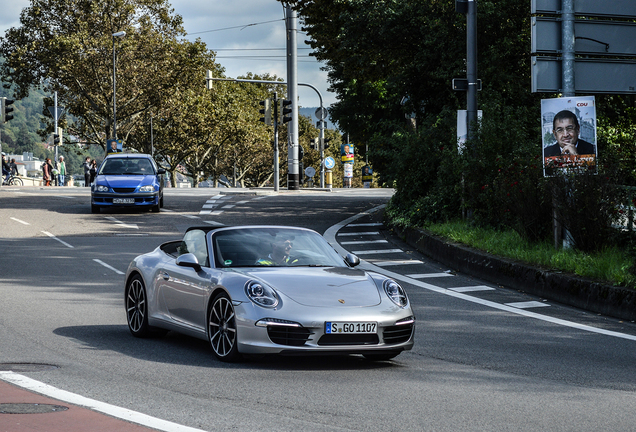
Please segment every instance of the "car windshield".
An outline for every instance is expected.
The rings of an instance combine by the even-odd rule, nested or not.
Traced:
[[[326,241],[317,233],[305,230],[285,228],[243,228],[239,229],[217,231],[213,235],[212,240],[214,247],[216,267],[283,267],[313,266],[320,267],[346,267],[344,261]]]
[[[155,171],[150,161],[145,158],[113,158],[111,159],[106,159],[100,170],[99,174],[104,175],[154,175]]]

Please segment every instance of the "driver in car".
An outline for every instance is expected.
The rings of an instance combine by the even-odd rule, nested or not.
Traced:
[[[290,253],[293,246],[291,240],[279,240],[272,243],[272,250],[270,254],[265,258],[259,259],[256,263],[257,265],[270,266],[292,265],[299,260],[290,258]]]

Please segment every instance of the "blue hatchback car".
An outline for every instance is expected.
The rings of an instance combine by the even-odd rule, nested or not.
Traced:
[[[99,213],[102,208],[123,207],[131,207],[148,208],[157,213],[163,205],[163,177],[165,170],[157,167],[153,158],[147,154],[113,154],[107,156],[99,168],[94,182],[91,188],[91,213]]]

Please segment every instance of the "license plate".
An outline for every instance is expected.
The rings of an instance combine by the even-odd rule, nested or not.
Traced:
[[[135,203],[135,199],[133,198],[113,198],[113,204],[133,204]]]
[[[377,322],[325,322],[325,333],[330,334],[373,334],[377,333]]]

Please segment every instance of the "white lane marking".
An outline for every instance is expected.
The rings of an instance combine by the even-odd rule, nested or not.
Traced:
[[[226,209],[232,208],[236,205],[226,205],[221,208]]]
[[[199,217],[198,216],[183,214],[181,216],[192,219],[199,219]]]
[[[386,240],[362,240],[358,241],[355,241],[341,242],[341,244],[345,244],[349,245],[354,244],[371,244],[376,243],[374,244],[383,243],[388,243],[388,241]]]
[[[353,236],[372,235],[379,235],[379,232],[349,232],[347,233],[338,233],[338,236]]]
[[[205,204],[201,207],[204,209],[212,209],[218,206],[215,204]]]
[[[591,326],[548,316],[522,309],[512,307],[460,293],[430,284],[396,273],[386,270],[363,260],[360,265],[361,268],[384,274],[389,277],[441,294],[461,299],[495,309],[500,310],[527,317],[583,331],[605,335],[629,340],[636,341],[636,336],[593,327]],[[349,252],[341,246],[336,240],[336,235],[338,231],[349,223],[367,215],[371,215],[385,207],[385,205],[381,205],[351,217],[343,221],[328,228],[323,235],[332,246],[344,257]]]
[[[122,275],[125,273],[118,270],[102,261],[98,259],[94,259],[92,260],[111,270],[118,274]]]
[[[2,371],[0,374],[0,379],[20,387],[54,399],[93,410],[98,412],[143,426],[166,432],[204,432],[203,430],[181,425],[124,408],[105,403],[63,390],[57,388],[11,371]]]
[[[109,220],[118,224],[119,227],[125,228],[138,229],[138,226],[135,224],[127,224],[113,217],[108,216],[110,217],[105,217],[105,219]]]
[[[270,197],[267,195],[262,195],[264,196],[260,196],[252,199],[253,200],[259,200],[264,199]]]
[[[162,212],[174,212],[174,210],[173,210],[162,208],[162,210],[161,208]]]
[[[219,194],[218,195],[211,197],[210,200],[224,199],[229,197],[224,195]]]
[[[419,260],[396,260],[392,261],[379,261],[375,262],[371,261],[374,265],[382,267],[389,266],[405,265],[414,264],[423,264],[423,262]]]
[[[202,210],[198,213],[201,215],[210,214],[211,212],[211,210]]]
[[[528,301],[526,302],[520,302],[506,303],[505,305],[517,308],[526,309],[524,308],[545,307],[551,306],[549,304],[541,302],[535,301]]]
[[[217,226],[224,226],[225,224],[215,221],[202,221],[208,224],[209,224]]]
[[[250,201],[246,200],[244,201],[240,201],[235,204],[246,204]]]
[[[426,273],[422,274],[410,274],[405,276],[410,277],[415,279],[424,278],[426,278],[450,277],[454,276],[456,276],[451,273]]]
[[[473,292],[484,291],[495,290],[495,288],[483,285],[479,285],[481,286],[470,286],[462,287],[448,288],[453,291],[462,293],[467,292]]]
[[[358,251],[352,251],[351,253],[358,255],[367,254],[375,254],[390,253],[394,253],[403,252],[403,250],[399,249],[386,249],[384,250],[378,250]]]
[[[56,240],[66,246],[70,248],[74,248],[75,247],[66,242],[58,238],[49,232],[45,231],[41,231],[41,232],[50,237]]]
[[[26,222],[16,218],[12,217],[9,218],[11,219],[22,224],[26,225],[30,225],[30,224]]]
[[[382,223],[361,223],[357,224],[349,224],[345,226],[352,227],[364,227],[377,226],[381,226],[384,224]]]
[[[222,214],[224,212],[221,210],[215,210],[217,211],[213,211],[209,214],[214,215],[216,215],[214,216]]]

